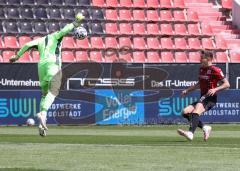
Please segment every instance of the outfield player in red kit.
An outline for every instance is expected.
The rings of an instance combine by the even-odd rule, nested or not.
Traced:
[[[224,77],[223,73],[220,68],[217,67],[212,65],[213,55],[213,53],[209,51],[202,51],[201,62],[201,66],[199,72],[199,79],[198,83],[194,85],[183,91],[182,92],[182,96],[184,96],[190,92],[196,89],[200,88],[201,94],[201,95],[200,99],[196,102],[184,108],[182,115],[185,118],[190,122],[190,126],[189,131],[185,131],[181,129],[177,130],[178,134],[185,137],[189,140],[193,140],[193,136],[196,129],[198,127],[202,129],[204,134],[204,140],[206,141],[209,137],[212,128],[208,125],[204,125],[202,121],[200,120],[199,116],[206,111],[207,111],[214,107],[217,101],[217,92],[226,89],[230,87],[228,80]],[[219,81],[220,82],[222,83],[218,86]]]

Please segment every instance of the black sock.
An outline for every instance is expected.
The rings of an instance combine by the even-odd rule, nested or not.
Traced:
[[[199,115],[197,113],[193,113],[189,116],[191,116],[190,119],[190,125],[189,132],[190,130],[193,134],[198,126],[199,122]]]
[[[202,129],[203,129],[204,123],[199,119],[198,127]]]
[[[189,122],[190,120],[190,118],[189,114],[182,114],[182,116],[188,120]]]
[[[192,114],[183,114],[181,115],[185,118],[190,122],[190,115]],[[199,119],[198,127],[202,129],[204,125],[204,123]]]

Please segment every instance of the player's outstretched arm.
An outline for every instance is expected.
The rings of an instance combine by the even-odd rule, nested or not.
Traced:
[[[198,90],[200,86],[199,82],[194,85],[185,90],[183,90],[181,95],[184,96],[190,92],[196,90],[197,88]]]
[[[210,89],[207,94],[210,96],[213,96],[215,93],[228,88],[230,87],[230,85],[229,81],[225,78],[224,79],[220,81],[223,83],[219,86],[213,89]]]
[[[10,63],[16,62],[25,52],[31,48],[38,46],[39,39],[37,39],[32,41],[31,41],[27,43],[24,45],[23,46],[17,53],[16,55],[12,56],[9,60]]]
[[[78,13],[75,17],[75,21],[73,23],[67,24],[64,28],[59,31],[54,33],[54,35],[55,35],[57,39],[59,39],[66,35],[70,32],[75,28],[80,26],[81,22],[83,21],[85,17],[80,13]]]

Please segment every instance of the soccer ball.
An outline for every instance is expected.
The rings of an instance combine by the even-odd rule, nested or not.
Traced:
[[[82,40],[82,39],[86,38],[88,34],[86,29],[83,27],[77,27],[79,28],[75,28],[73,33],[75,38]]]
[[[27,119],[27,123],[26,121],[27,126],[34,126],[35,124],[35,123],[34,119],[31,118]]]

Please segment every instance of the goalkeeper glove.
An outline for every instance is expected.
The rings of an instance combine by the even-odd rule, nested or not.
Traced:
[[[74,26],[75,27],[79,27],[81,22],[82,22],[83,19],[84,21],[85,17],[85,15],[84,17],[82,13],[78,13],[75,17],[75,21],[73,22]]]
[[[16,62],[19,58],[19,56],[17,55],[15,55],[13,56],[9,59],[10,64],[11,63],[12,63]]]

